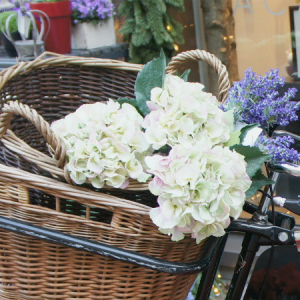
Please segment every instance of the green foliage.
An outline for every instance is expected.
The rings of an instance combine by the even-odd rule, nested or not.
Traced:
[[[121,104],[121,107],[123,103],[127,103],[135,107],[138,112],[142,115],[142,112],[141,112],[137,103],[136,99],[124,98],[120,98],[114,101],[117,102]]]
[[[150,100],[151,96],[151,90],[156,87],[163,87],[164,82],[166,74],[165,72],[166,64],[166,58],[162,50],[160,56],[147,63],[138,74],[136,79],[135,86],[135,99],[121,98],[115,101],[121,104],[126,103],[133,105],[144,118],[150,111],[146,103]],[[189,72],[186,72],[182,75],[187,78]]]
[[[186,82],[188,81],[188,78],[191,71],[191,69],[189,69],[185,71],[180,77],[181,78]]]
[[[263,153],[258,147],[253,147],[240,145],[236,145],[231,147],[237,152],[244,156],[247,164],[246,170],[248,175],[252,180],[252,184],[246,193],[246,197],[247,199],[254,195],[257,191],[257,190],[266,185],[274,183],[273,181],[264,176],[261,170],[261,166],[271,157]]]
[[[247,163],[247,173],[251,179],[254,176],[258,170],[261,169],[262,164],[271,156],[268,155],[263,153],[258,147],[253,147],[240,145],[236,145],[232,148],[236,151],[244,156],[245,156],[245,160]]]
[[[255,174],[252,179],[252,183],[249,189],[247,190],[246,195],[246,199],[248,199],[253,196],[254,196],[257,191],[262,187],[266,185],[269,185],[274,183],[275,182],[270,179],[268,179],[262,172],[260,168]]]
[[[249,131],[254,128],[258,127],[260,125],[256,123],[252,124],[249,124],[245,126],[241,129],[240,140],[241,144],[244,140],[244,139]]]
[[[170,16],[169,11],[172,8],[180,11],[184,11],[184,0],[124,0],[120,5],[118,13],[125,17],[125,24],[119,31],[123,36],[123,40],[129,43],[129,51],[130,61],[134,63],[140,63],[144,64],[159,56],[160,49],[163,49],[164,53],[167,58],[171,58],[174,54],[174,44],[181,44],[185,42],[182,33],[183,27],[180,23]]]
[[[147,115],[150,112],[148,106],[146,105],[146,101],[150,100],[151,90],[156,87],[162,87],[165,79],[166,59],[164,55],[163,51],[161,51],[160,56],[145,65],[138,75],[136,80],[135,87],[135,94],[138,107],[143,116]]]
[[[170,33],[173,38],[173,39],[177,41],[177,44],[182,44],[184,43],[184,39],[182,33],[183,29],[183,25],[173,18],[170,18],[170,21],[168,22],[173,29]]]
[[[16,32],[18,31],[17,20],[17,13],[13,11],[5,11],[0,13],[0,18],[1,28],[5,29],[6,27],[6,21],[9,16],[13,15],[10,20],[9,23],[8,29],[10,33]]]
[[[184,0],[166,0],[166,3],[171,5],[177,8],[181,11],[184,11]]]

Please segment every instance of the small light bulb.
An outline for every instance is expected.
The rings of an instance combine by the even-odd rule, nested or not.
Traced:
[[[222,278],[222,275],[220,274],[217,275],[218,278]]]
[[[176,44],[174,44],[174,48],[176,52],[177,51],[179,50],[179,46]]]
[[[166,28],[168,31],[171,31],[171,26],[169,25],[167,25]]]
[[[219,289],[218,288],[214,288],[214,290],[213,290],[215,294],[218,294],[219,293]]]

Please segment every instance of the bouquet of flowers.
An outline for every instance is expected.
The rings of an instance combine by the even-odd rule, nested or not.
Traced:
[[[107,187],[126,188],[133,179],[139,182],[148,184],[149,191],[157,197],[157,206],[150,210],[150,216],[161,232],[171,235],[172,240],[178,241],[190,234],[198,243],[210,235],[219,236],[223,235],[232,218],[238,218],[242,210],[245,199],[251,196],[264,185],[272,182],[261,173],[261,166],[270,157],[255,146],[246,146],[242,144],[244,139],[252,125],[246,125],[237,130],[235,124],[235,109],[227,110],[221,108],[216,98],[212,94],[205,92],[203,84],[187,82],[188,71],[180,77],[165,74],[166,62],[162,53],[161,56],[148,63],[137,76],[135,87],[135,99],[125,99],[110,100],[106,103],[85,104],[63,119],[54,122],[51,127],[61,139],[65,146],[68,158],[67,168],[73,181],[77,184],[89,184],[97,188]]]
[[[73,24],[75,24],[87,22],[91,22],[95,24],[99,23],[99,21],[103,21],[113,16],[114,10],[114,6],[110,0],[71,0],[72,8],[73,12],[72,16],[72,20]]]
[[[223,108],[226,111],[233,110],[235,117],[235,123],[239,123],[244,125],[249,124],[260,128],[259,135],[253,142],[265,153],[270,154],[270,162],[287,162],[300,163],[300,154],[290,146],[295,142],[293,138],[289,136],[285,136],[271,137],[277,126],[285,126],[299,118],[296,113],[300,108],[300,103],[290,100],[294,98],[297,91],[295,88],[290,88],[285,92],[280,94],[279,90],[284,86],[284,79],[280,77],[278,69],[272,69],[263,76],[258,76],[249,68],[245,73],[245,77],[239,82],[235,82],[229,93],[228,99]]]

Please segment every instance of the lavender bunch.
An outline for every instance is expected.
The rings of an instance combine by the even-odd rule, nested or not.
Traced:
[[[294,145],[294,139],[289,136],[287,136],[272,138],[262,135],[256,140],[255,146],[259,147],[261,151],[267,154],[271,155],[270,161],[273,162],[289,162],[299,164],[300,162],[300,153],[296,150],[290,147],[293,143]]]
[[[91,22],[96,24],[100,21],[105,20],[113,16],[114,12],[114,5],[108,0],[71,0],[72,4],[72,11],[73,9],[72,20],[73,24],[75,24],[87,22]]]
[[[289,101],[296,96],[297,89],[291,88],[281,96],[279,93],[279,88],[284,86],[284,79],[279,76],[279,69],[271,69],[270,72],[265,74],[265,76],[257,76],[250,67],[245,73],[245,78],[238,82],[235,82],[229,92],[228,102],[224,106],[225,111],[226,110],[234,109],[236,121],[241,121],[250,124],[257,123],[269,134],[276,125],[286,126],[290,122],[298,119],[296,112],[300,107],[300,103]]]

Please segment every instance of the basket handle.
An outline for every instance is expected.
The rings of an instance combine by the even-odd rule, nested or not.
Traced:
[[[226,101],[230,87],[230,83],[228,73],[225,65],[214,55],[206,51],[197,49],[198,50],[192,50],[180,53],[172,58],[167,67],[166,70],[167,73],[172,74],[176,72],[178,68],[178,66],[190,60],[203,61],[207,62],[214,69],[218,76],[219,90],[218,100],[222,103]]]
[[[34,109],[32,109],[27,105],[22,104],[17,101],[11,101],[8,103],[4,104],[0,118],[0,140],[11,126],[11,120],[14,115],[19,115],[25,118],[32,123],[43,136],[46,140],[49,145],[50,150],[57,161],[57,167],[64,168],[66,159],[66,152],[64,147],[53,131],[50,127],[49,123]]]

